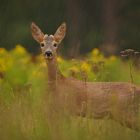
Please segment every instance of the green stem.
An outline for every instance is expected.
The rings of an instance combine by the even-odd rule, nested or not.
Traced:
[[[129,69],[131,81],[131,83],[134,83],[133,75],[132,71],[132,67],[133,65],[131,60],[129,60]]]

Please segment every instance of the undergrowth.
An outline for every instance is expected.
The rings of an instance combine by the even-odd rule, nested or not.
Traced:
[[[28,53],[21,45],[17,45],[13,50],[9,51],[5,50],[4,48],[0,48],[0,140],[119,140],[140,140],[140,133],[134,131],[128,128],[122,126],[116,122],[108,119],[100,120],[88,119],[90,118],[75,117],[68,114],[66,110],[58,110],[53,108],[53,100],[49,96],[49,92],[47,89],[47,67],[45,61],[41,55],[33,56]],[[92,49],[94,50],[81,60],[66,60],[61,57],[58,57],[59,68],[62,73],[67,77],[72,77],[83,80],[96,82],[100,81],[104,81],[108,82],[113,81],[120,81],[131,82],[131,77],[129,69],[129,61],[123,60],[117,56],[111,56],[107,58],[97,49]],[[133,83],[140,85],[140,73],[139,68],[133,65]]]

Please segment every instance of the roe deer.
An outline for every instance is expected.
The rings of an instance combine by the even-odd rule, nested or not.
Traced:
[[[81,115],[81,116],[85,116],[97,119],[106,117],[115,120],[128,127],[133,129],[138,130],[139,126],[138,121],[138,114],[140,94],[140,87],[136,86],[131,83],[121,82],[86,82],[86,83],[82,81],[70,78],[67,78],[62,75],[57,66],[57,50],[58,46],[65,36],[66,30],[66,24],[62,23],[57,30],[54,35],[52,35],[44,34],[40,29],[35,23],[31,23],[31,32],[34,39],[39,43],[41,47],[42,53],[44,55],[48,68],[48,84],[50,88],[53,92],[54,96],[56,96],[62,101],[65,98],[62,94],[63,93],[68,94],[72,97],[66,100],[65,104],[68,108],[72,114]],[[73,101],[71,104],[71,100]]]

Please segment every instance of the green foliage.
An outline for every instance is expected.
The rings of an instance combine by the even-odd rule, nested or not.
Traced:
[[[49,94],[49,92],[47,89],[47,67],[42,56],[33,56],[28,53],[21,45],[17,45],[14,49],[10,51],[0,48],[0,115],[0,139],[3,140],[26,140],[52,140],[56,139],[67,140],[121,140],[140,140],[140,134],[128,128],[122,126],[116,122],[107,119],[101,120],[97,120],[86,118],[78,117],[74,117],[69,114],[68,113],[65,107],[62,109],[56,108],[52,108],[54,103]],[[59,68],[64,75],[68,77],[74,77],[82,80],[91,81],[131,81],[129,71],[129,66],[128,61],[124,62],[119,58],[115,56],[111,56],[107,58],[97,49],[94,49],[91,53],[86,56],[84,60],[65,60],[59,56],[58,58]],[[136,83],[140,83],[140,72],[135,68],[133,69],[134,81]]]

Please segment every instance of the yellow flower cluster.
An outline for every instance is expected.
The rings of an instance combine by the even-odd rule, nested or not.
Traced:
[[[90,65],[88,63],[84,62],[83,62],[81,66],[81,71],[87,73],[89,73],[91,69]]]
[[[15,46],[15,48],[10,51],[5,50],[7,49],[1,48],[0,49],[0,72],[5,73],[10,77],[14,78],[14,74],[15,72],[18,77],[20,74],[21,78],[20,76],[21,79],[25,79],[25,72],[27,75],[26,79],[33,79],[37,78],[42,79],[44,74],[47,75],[45,71],[47,66],[45,61],[43,55],[40,55],[32,56],[28,53],[24,47],[19,44]],[[101,78],[101,74],[98,73],[104,73],[102,72],[105,67],[116,67],[115,65],[119,64],[113,62],[120,62],[117,56],[111,56],[108,58],[104,57],[104,55],[98,50],[100,49],[94,48],[84,60],[66,60],[59,56],[58,58],[57,56],[57,61],[59,65],[59,67],[63,74],[67,76],[73,76],[77,78],[81,78],[79,77],[84,74],[88,76],[91,79],[89,80],[97,79],[99,78],[95,76],[98,74]],[[16,80],[19,81],[21,80]]]
[[[93,49],[91,53],[92,53],[93,56],[98,56],[100,53],[99,49],[95,48],[96,49]]]
[[[113,55],[111,56],[110,56],[109,60],[113,61],[117,60],[117,57]]]
[[[25,48],[19,44],[17,45],[16,46],[14,50],[13,49],[14,53],[16,53],[20,55],[28,53],[27,52]]]
[[[64,59],[63,61],[62,57],[58,56],[60,57],[57,57],[57,62],[59,63],[63,63]]]
[[[74,66],[73,66],[68,70],[72,71],[70,72],[79,73],[79,71],[78,67]]]

